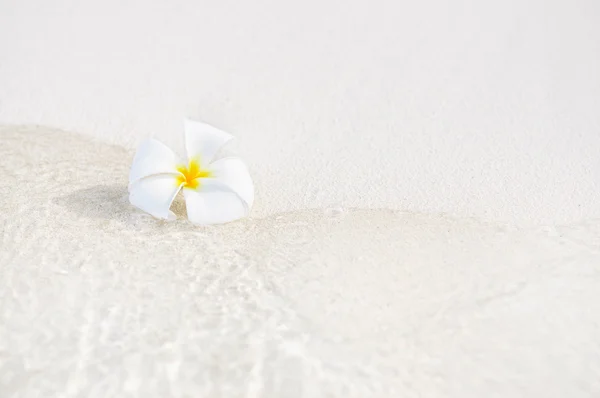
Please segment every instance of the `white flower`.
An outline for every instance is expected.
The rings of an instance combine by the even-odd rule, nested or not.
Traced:
[[[221,147],[234,137],[205,123],[185,120],[185,141],[188,163],[181,161],[173,151],[157,140],[148,139],[139,146],[134,158],[129,177],[129,200],[132,205],[158,218],[165,219],[175,219],[175,214],[170,211],[170,207],[179,190],[183,190],[189,220],[194,223],[203,225],[224,223],[240,219],[248,214],[254,199],[254,187],[246,165],[239,158],[230,157],[214,160],[215,156]]]

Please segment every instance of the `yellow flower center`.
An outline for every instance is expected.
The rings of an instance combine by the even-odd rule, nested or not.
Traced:
[[[200,166],[199,159],[191,159],[188,166],[183,165],[176,168],[181,174],[177,178],[177,186],[183,184],[184,189],[186,186],[187,188],[196,189],[200,184],[200,179],[203,178],[211,177],[211,172],[207,170],[203,170]]]

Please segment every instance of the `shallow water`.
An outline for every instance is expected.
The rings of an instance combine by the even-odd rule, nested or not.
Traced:
[[[63,396],[216,397],[377,397],[498,396],[593,397],[600,393],[600,221],[592,220],[575,225],[522,229],[441,215],[334,207],[267,216],[259,204],[252,218],[221,226],[196,227],[185,220],[185,209],[180,199],[173,206],[180,219],[173,222],[159,221],[131,207],[127,200],[126,178],[132,154],[120,148],[93,142],[80,136],[43,128],[5,127],[0,129],[0,226],[0,391],[3,397]]]

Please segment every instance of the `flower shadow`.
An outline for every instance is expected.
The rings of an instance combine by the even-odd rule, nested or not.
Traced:
[[[76,190],[67,195],[55,198],[53,202],[80,217],[91,219],[98,219],[118,221],[127,224],[142,216],[141,217],[156,221],[153,217],[137,209],[131,205],[128,199],[128,191],[125,185],[114,184],[110,185],[102,185]],[[186,213],[185,204],[179,194],[172,204],[171,210],[180,218],[186,218]]]
[[[110,220],[119,219],[125,214],[131,211],[131,206],[128,201],[128,196],[127,187],[122,185],[115,184],[111,185],[101,185],[82,189],[74,191],[64,196],[58,197],[53,200],[54,203],[61,206],[80,217],[106,219]]]

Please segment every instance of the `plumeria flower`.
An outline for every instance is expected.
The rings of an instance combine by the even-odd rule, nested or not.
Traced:
[[[183,162],[173,151],[157,140],[148,139],[139,146],[134,158],[129,177],[129,200],[132,205],[160,219],[176,219],[175,214],[169,210],[172,203],[179,191],[183,191],[189,220],[194,223],[204,225],[226,223],[247,216],[254,200],[254,187],[246,165],[238,157],[226,157],[215,160],[215,156],[222,147],[234,137],[229,134],[207,124],[185,119],[185,143],[187,154],[187,162]]]

